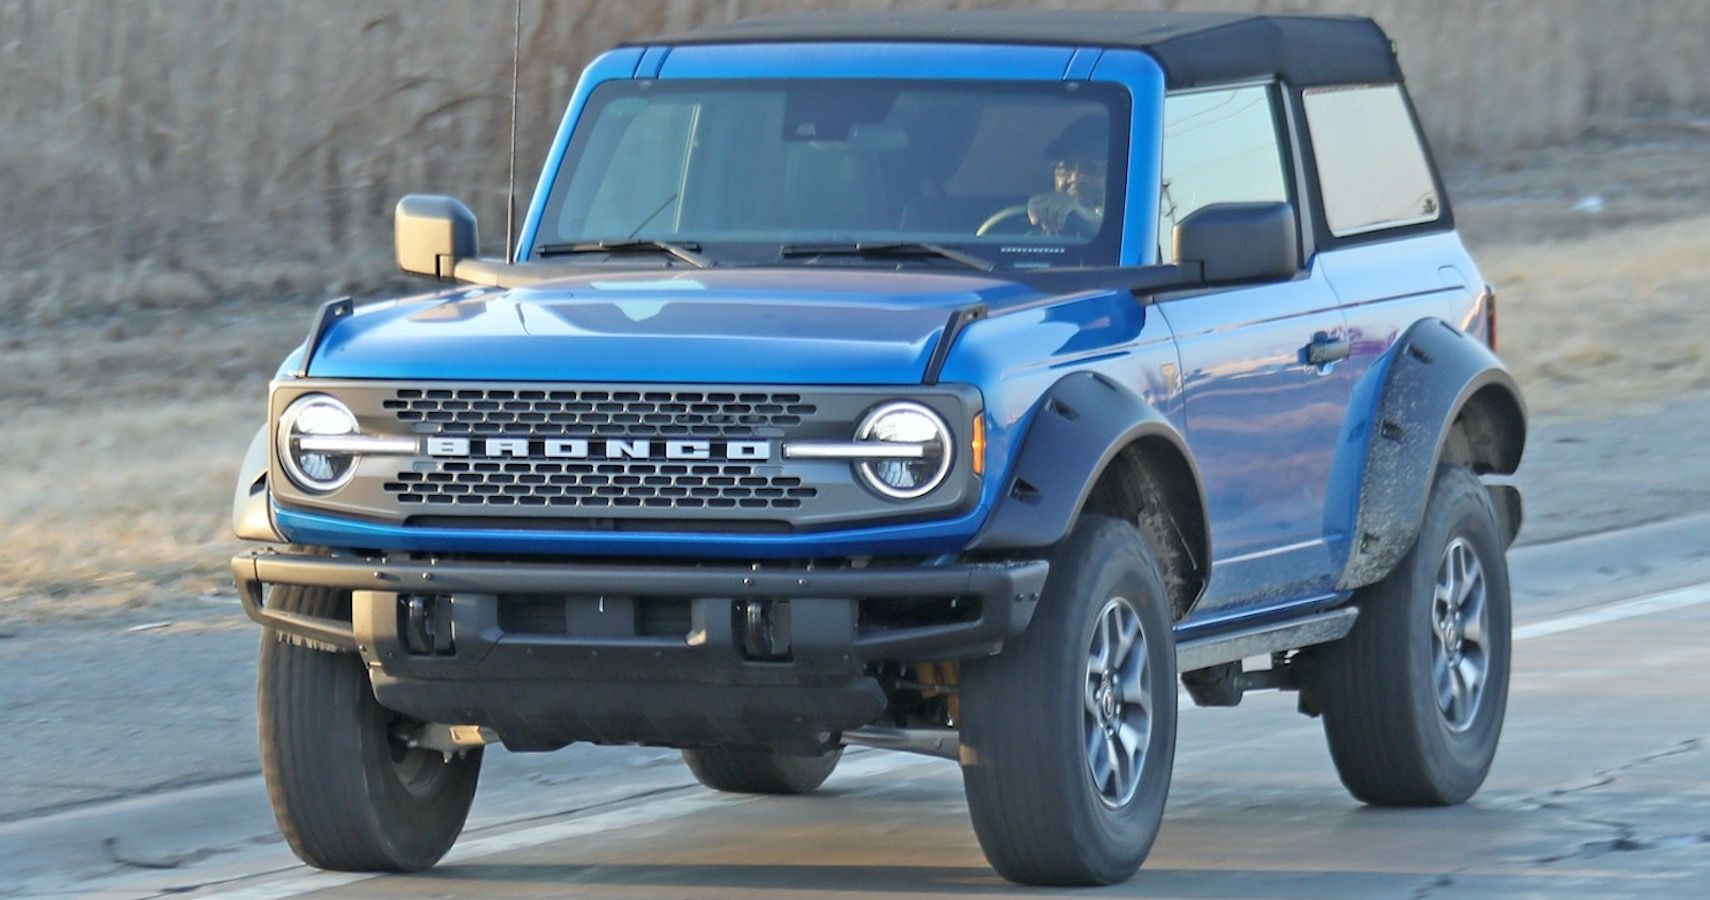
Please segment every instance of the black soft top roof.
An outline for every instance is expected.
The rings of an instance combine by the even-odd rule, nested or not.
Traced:
[[[1402,76],[1388,37],[1372,20],[1361,17],[1286,16],[1206,13],[1069,10],[986,10],[978,11],[900,11],[876,13],[824,12],[750,18],[686,32],[629,41],[630,46],[800,42],[913,42],[1036,45],[1141,49],[1159,60],[1170,88],[1278,76],[1296,86],[1400,81]]]

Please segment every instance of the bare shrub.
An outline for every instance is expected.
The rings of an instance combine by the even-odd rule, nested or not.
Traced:
[[[413,190],[456,194],[481,214],[485,252],[503,247],[511,24],[510,4],[461,0],[306,0],[278,4],[220,0],[117,4],[96,0],[0,0],[0,76],[7,87],[0,100],[0,260],[0,316],[42,321],[138,302],[198,304],[257,293],[335,294],[352,285],[390,287],[390,210],[399,195]],[[1428,125],[1441,146],[1507,148],[1560,140],[1592,127],[1615,128],[1634,115],[1702,110],[1710,105],[1710,84],[1694,64],[1710,34],[1710,4],[1686,0],[1623,4],[1584,0],[1441,0],[1226,0],[1075,3],[1045,0],[1028,6],[1179,7],[1372,14],[1395,36]],[[1009,2],[730,0],[724,2],[524,0],[519,185],[526,197],[581,66],[612,43],[753,14],[820,8],[997,7]]]

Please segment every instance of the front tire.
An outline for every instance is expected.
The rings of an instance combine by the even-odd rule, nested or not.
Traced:
[[[1355,596],[1361,613],[1350,635],[1319,652],[1314,676],[1327,739],[1339,776],[1352,795],[1365,803],[1386,806],[1435,806],[1459,804],[1472,796],[1484,782],[1495,754],[1505,714],[1511,653],[1511,609],[1504,547],[1489,494],[1473,473],[1461,467],[1440,467],[1415,545],[1390,575]]]
[[[974,830],[989,862],[1005,879],[1031,885],[1108,885],[1128,879],[1144,861],[1158,833],[1170,782],[1176,735],[1175,653],[1168,596],[1152,550],[1134,525],[1108,517],[1084,515],[1053,556],[1050,578],[1030,626],[994,657],[963,663],[961,739],[964,783]]]
[[[436,751],[408,748],[399,733],[413,722],[377,704],[360,656],[312,648],[268,628],[263,631],[259,666],[258,707],[262,768],[269,799],[281,831],[300,860],[316,868],[347,871],[414,871],[430,867],[444,855],[460,833],[475,792],[481,760],[479,747],[447,759]],[[316,588],[276,586],[269,605],[284,611],[333,618],[349,618],[349,593]]]

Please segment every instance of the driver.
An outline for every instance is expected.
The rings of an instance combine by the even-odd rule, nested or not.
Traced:
[[[1046,149],[1045,154],[1052,167],[1053,190],[1029,197],[1027,208],[1029,221],[1047,234],[1082,233],[1090,234],[1098,231],[1104,214],[1108,169],[1108,130],[1105,116],[1091,113],[1070,123]]]

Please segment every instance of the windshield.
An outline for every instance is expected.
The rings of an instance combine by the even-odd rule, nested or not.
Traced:
[[[592,92],[552,187],[533,249],[538,259],[550,246],[643,240],[695,247],[718,265],[813,263],[824,258],[801,250],[863,244],[928,244],[969,254],[1003,269],[1117,264],[1129,112],[1126,92],[1113,85],[1077,83],[750,79],[710,81],[609,81]],[[886,265],[955,265],[940,254],[890,255],[871,260]]]

